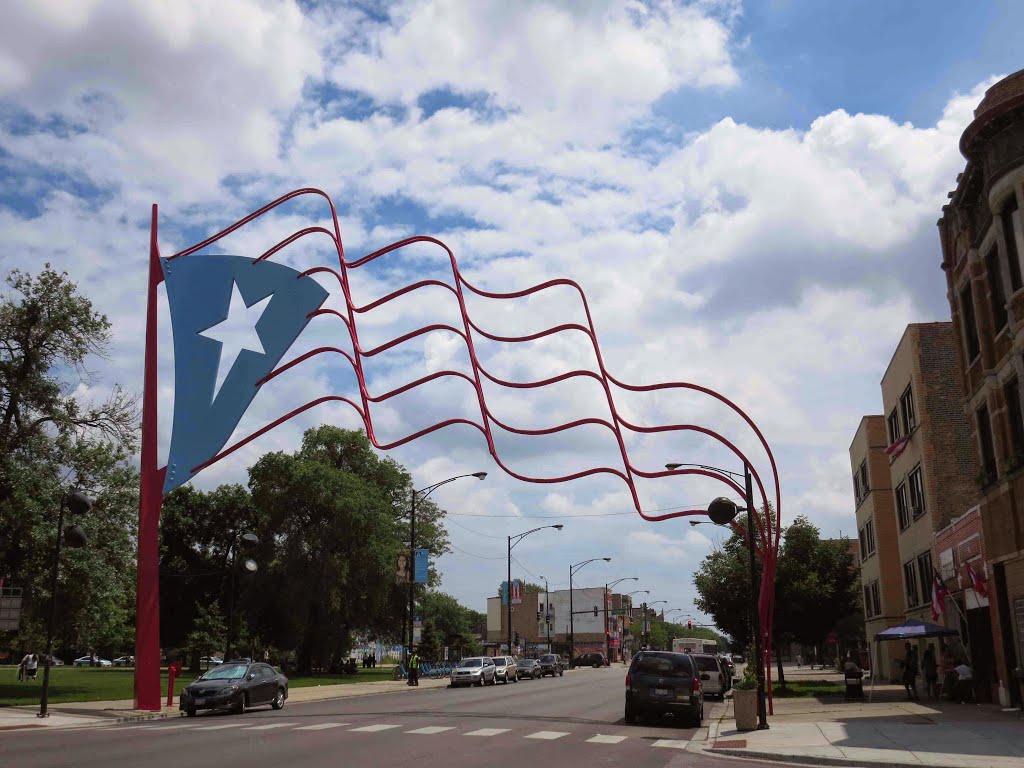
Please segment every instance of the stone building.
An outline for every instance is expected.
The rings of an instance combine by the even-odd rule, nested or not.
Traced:
[[[1024,200],[1024,74],[1023,70],[993,85],[986,93],[960,141],[960,149],[967,162],[938,224],[949,303],[957,340],[963,409],[971,432],[972,447],[978,465],[976,497],[985,541],[984,577],[990,585],[997,690],[1001,703],[1020,704],[1020,689],[1013,675],[1024,663],[1024,407],[1020,383],[1024,373],[1024,279],[1024,222],[1020,216]],[[961,515],[974,505],[964,505]]]

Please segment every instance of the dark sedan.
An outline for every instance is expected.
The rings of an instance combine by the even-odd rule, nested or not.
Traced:
[[[692,727],[700,728],[703,716],[703,692],[701,687],[700,672],[691,655],[681,653],[652,651],[642,651],[634,656],[626,677],[625,718],[626,723],[633,723],[641,716],[668,713],[684,716]]]
[[[192,718],[200,709],[229,709],[240,714],[247,708],[262,705],[269,705],[276,710],[280,710],[288,696],[288,679],[266,664],[241,661],[222,664],[211,669],[181,691],[179,709]]]

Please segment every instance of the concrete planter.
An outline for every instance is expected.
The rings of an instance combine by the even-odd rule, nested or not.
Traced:
[[[743,690],[733,689],[734,712],[737,731],[751,731],[757,728],[757,689]]]

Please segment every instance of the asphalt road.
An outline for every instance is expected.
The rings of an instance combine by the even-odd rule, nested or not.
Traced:
[[[225,768],[296,764],[309,768],[345,766],[416,766],[422,768],[477,768],[481,766],[517,768],[538,764],[560,766],[694,766],[710,768],[738,765],[734,760],[716,759],[684,751],[696,731],[668,718],[634,727],[622,722],[624,668],[578,669],[562,677],[475,688],[446,688],[304,703],[287,703],[283,710],[253,709],[240,716],[216,713],[130,725],[8,732],[0,735],[0,765],[21,768],[116,768],[140,766],[151,768],[206,766]]]

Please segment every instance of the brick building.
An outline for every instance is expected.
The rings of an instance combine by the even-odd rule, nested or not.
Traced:
[[[878,633],[901,622],[904,617],[904,603],[894,496],[889,469],[889,458],[885,451],[887,446],[885,417],[880,415],[863,416],[849,450],[852,468],[860,558],[860,576],[862,586],[866,637],[870,640]],[[896,661],[902,654],[896,644],[887,643],[880,650],[880,657],[876,662],[875,676],[882,679],[894,679],[897,675]]]
[[[863,418],[850,449],[861,554],[866,634],[869,640],[882,629],[909,618],[931,621],[931,596],[936,559],[933,552],[933,535],[973,505],[976,492],[972,479],[976,473],[968,426],[964,419],[956,373],[959,369],[956,338],[952,322],[909,324],[880,382],[884,415]],[[876,676],[891,679],[897,676],[893,662],[903,650],[885,643]]]
[[[985,94],[959,144],[967,163],[938,222],[949,305],[956,333],[963,406],[971,432],[972,449],[979,467],[975,494],[982,525],[986,559],[984,577],[989,579],[997,684],[1000,702],[1020,705],[1020,691],[1013,672],[1024,664],[1024,421],[1020,381],[1024,374],[1024,279],[1024,222],[1020,216],[1024,201],[1024,74],[1023,70],[993,85]]]

